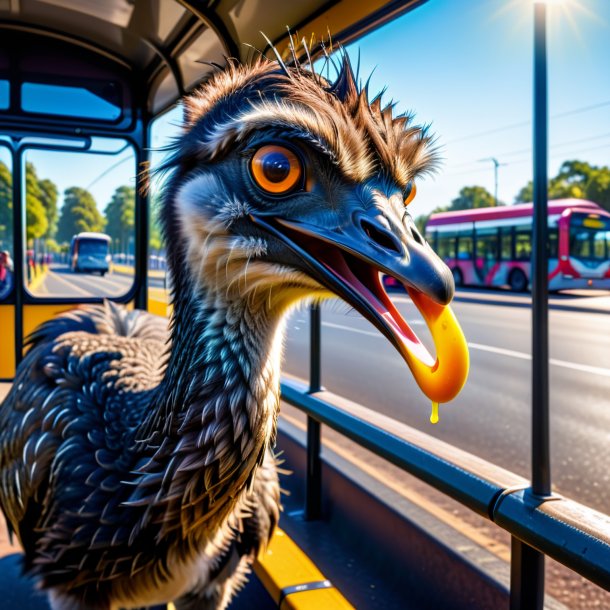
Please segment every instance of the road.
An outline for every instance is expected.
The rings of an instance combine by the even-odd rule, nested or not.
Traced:
[[[453,306],[470,345],[471,371],[463,391],[451,404],[441,405],[440,424],[429,424],[430,403],[417,387],[406,364],[374,327],[338,300],[322,307],[322,349],[323,385],[329,390],[367,406],[524,476],[530,474],[530,311],[526,308],[487,304],[456,302]],[[550,310],[552,475],[555,490],[603,512],[610,512],[610,386],[610,314]],[[308,370],[309,346],[308,312],[300,311],[292,315],[288,323],[284,371],[300,377]],[[406,296],[394,296],[401,313],[430,349],[431,343],[426,327],[417,310]]]
[[[406,364],[376,329],[338,299],[323,306],[322,366],[324,386],[330,390],[383,413],[524,476],[530,473],[530,310],[526,307],[511,307],[498,303],[454,302],[453,307],[470,344],[471,371],[465,388],[451,404],[441,406],[440,423],[434,426],[429,423],[430,404],[417,387]],[[604,512],[610,512],[610,418],[610,314],[550,310],[552,475],[556,490]],[[133,277],[124,273],[111,273],[104,276],[72,273],[66,266],[53,265],[36,291],[37,295],[72,296],[116,296],[129,291]],[[309,339],[308,312],[301,311],[292,315],[288,323],[284,371],[302,378],[308,369]],[[398,293],[392,296],[402,313],[427,346],[432,347],[424,321],[406,295]],[[516,302],[520,297],[502,292],[497,298]],[[162,278],[149,278],[151,286],[162,287]]]
[[[43,281],[33,293],[37,296],[72,297],[76,298],[81,297],[118,296],[125,294],[131,288],[133,281],[133,274],[111,272],[102,277],[97,273],[72,273],[67,265],[54,264],[50,266]],[[163,287],[163,280],[159,278],[149,278],[149,286]]]

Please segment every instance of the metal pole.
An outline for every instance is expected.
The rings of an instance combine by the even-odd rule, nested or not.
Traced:
[[[542,496],[551,494],[549,426],[549,361],[548,338],[548,265],[547,242],[548,226],[547,205],[547,83],[546,46],[546,5],[540,2],[535,4],[534,104],[534,143],[533,193],[534,209],[533,213],[532,336],[532,403],[533,415],[532,438],[532,487],[534,493]]]
[[[494,165],[494,204],[497,208],[498,204],[498,173],[499,163],[497,159],[492,157],[492,161]]]
[[[319,519],[321,512],[321,427],[319,421],[309,416],[307,416],[307,459],[305,520],[311,520]],[[312,305],[310,312],[310,384],[309,393],[318,392],[321,388],[321,314],[319,305]]]
[[[533,203],[532,286],[532,459],[532,494],[539,496],[549,496],[551,491],[549,429],[548,310],[547,199],[547,70],[546,47],[546,4],[537,1],[534,6],[534,76],[533,139]],[[511,545],[511,593],[510,610],[524,609],[541,610],[544,604],[544,555],[513,537]]]
[[[15,298],[14,333],[15,366],[19,365],[23,357],[23,310],[25,286],[24,274],[27,269],[27,263],[25,251],[27,244],[24,239],[25,199],[25,193],[22,194],[22,187],[25,183],[23,178],[22,165],[23,153],[21,148],[13,149],[12,162],[12,181],[13,221],[13,287]]]

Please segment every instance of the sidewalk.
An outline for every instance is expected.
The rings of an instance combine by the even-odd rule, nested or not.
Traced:
[[[598,291],[575,290],[549,295],[549,308],[553,310],[561,310],[591,313],[610,313],[610,293],[606,291]],[[467,302],[485,304],[492,304],[517,307],[531,307],[531,293],[516,293],[504,290],[497,290],[489,289],[485,290],[464,288],[456,290],[454,300],[458,302]]]

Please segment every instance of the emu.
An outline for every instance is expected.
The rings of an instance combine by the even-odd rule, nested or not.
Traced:
[[[279,405],[279,377],[285,314],[301,301],[340,296],[377,326],[405,357],[411,357],[416,338],[386,295],[379,273],[391,274],[431,308],[447,305],[454,291],[451,273],[418,233],[407,207],[415,193],[414,180],[434,168],[436,156],[430,135],[407,115],[396,116],[378,97],[369,102],[344,53],[333,83],[305,66],[260,58],[247,65],[230,62],[185,101],[185,127],[165,168],[171,173],[163,193],[162,222],[173,286],[171,324],[142,311],[129,311],[111,303],[74,310],[43,324],[28,338],[29,348],[0,412],[0,507],[24,551],[24,569],[38,580],[55,610],[134,608],[175,600],[175,607],[223,610],[245,580],[252,560],[272,535],[280,510],[278,477],[273,451]]]

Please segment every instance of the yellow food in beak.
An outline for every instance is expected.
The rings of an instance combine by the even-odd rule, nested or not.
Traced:
[[[432,363],[432,357],[423,359],[421,349],[425,349],[421,344],[413,351],[408,344],[404,357],[417,383],[426,396],[434,403],[444,403],[450,401],[460,392],[466,381],[469,369],[469,355],[467,343],[461,328],[450,307],[437,304],[418,290],[408,289],[409,295],[424,319],[430,331],[436,350],[436,360]]]

